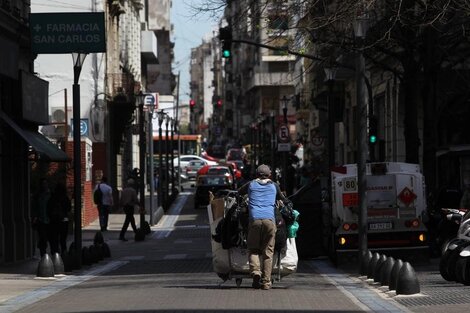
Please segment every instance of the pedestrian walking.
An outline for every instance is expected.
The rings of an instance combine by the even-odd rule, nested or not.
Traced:
[[[119,200],[120,205],[123,209],[125,214],[125,220],[122,227],[119,237],[119,239],[123,241],[127,241],[125,234],[128,228],[130,223],[135,234],[137,232],[137,228],[135,222],[134,215],[134,211],[135,207],[139,204],[137,197],[137,193],[134,187],[134,179],[129,179],[125,188],[121,191],[120,202]]]
[[[36,194],[34,195],[32,205],[31,203],[31,207],[32,227],[36,230],[38,237],[38,242],[37,246],[40,252],[41,257],[45,255],[47,251],[48,242],[49,222],[49,218],[47,212],[47,207],[51,194],[48,182],[44,177],[40,181],[40,185],[38,190]]]
[[[256,169],[257,178],[240,187],[238,191],[241,195],[248,194],[248,199],[249,221],[247,241],[247,245],[249,257],[249,263],[250,273],[253,279],[252,288],[267,290],[271,288],[271,275],[276,233],[275,210],[276,200],[281,200],[287,203],[289,201],[282,193],[278,184],[271,180],[271,170],[268,165],[262,164]]]
[[[47,204],[47,211],[49,219],[49,239],[51,251],[51,255],[57,252],[64,254],[67,249],[67,242],[68,226],[69,216],[71,209],[71,202],[67,194],[67,190],[64,184],[59,182],[56,185]]]
[[[100,228],[102,232],[107,231],[109,215],[109,211],[113,204],[113,195],[112,188],[107,182],[107,178],[103,176],[101,182],[95,187],[94,194],[95,202],[97,205],[99,217]]]

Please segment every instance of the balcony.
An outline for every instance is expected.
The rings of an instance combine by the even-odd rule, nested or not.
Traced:
[[[276,86],[293,86],[293,77],[292,73],[284,72],[273,72],[271,73],[255,73],[250,79],[247,88],[248,90],[259,87]]]
[[[143,59],[148,63],[146,64],[158,64],[157,40],[157,38],[153,31],[141,31],[141,55]]]

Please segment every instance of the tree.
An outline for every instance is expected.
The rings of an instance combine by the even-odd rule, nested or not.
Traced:
[[[439,113],[446,104],[440,95],[439,78],[446,71],[454,71],[458,68],[465,68],[465,62],[469,60],[470,44],[467,37],[470,25],[470,5],[468,0],[352,0],[331,1],[307,0],[291,1],[289,9],[282,8],[284,1],[265,1],[245,0],[245,14],[239,14],[233,18],[241,21],[247,17],[260,16],[269,9],[271,17],[277,15],[272,13],[278,4],[280,17],[286,10],[290,16],[295,16],[299,12],[305,12],[295,24],[290,23],[290,28],[285,28],[286,32],[293,29],[297,31],[297,40],[289,42],[289,48],[300,53],[308,52],[319,58],[317,63],[335,62],[338,56],[351,54],[357,50],[352,29],[353,21],[359,16],[368,15],[370,27],[363,51],[368,62],[370,71],[379,71],[392,73],[399,81],[403,92],[404,124],[404,133],[407,162],[420,163],[419,154],[420,148],[423,144],[423,170],[431,190],[435,188],[436,150],[438,143],[436,129],[439,119]],[[419,137],[418,116],[421,105],[423,112],[423,138]],[[212,8],[221,8],[225,2],[229,8],[232,1],[223,1],[211,0]],[[468,78],[463,74],[463,80],[468,87]]]

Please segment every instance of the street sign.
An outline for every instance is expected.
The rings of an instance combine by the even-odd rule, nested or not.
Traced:
[[[89,130],[89,119],[80,119],[80,135],[83,136],[88,136]],[[73,134],[73,117],[71,120],[71,125],[70,130]]]
[[[77,52],[82,53],[87,53],[106,52],[105,25],[104,12],[86,12],[84,13],[36,13],[30,14],[31,46],[33,53],[42,54],[57,54]]]
[[[279,140],[281,143],[285,143],[290,142],[289,129],[287,126],[288,125],[282,124],[284,125],[280,125],[278,131],[278,136]]]
[[[159,109],[158,103],[159,105],[158,97],[158,93],[147,93],[146,95],[145,93],[144,105],[147,106],[152,106],[156,107],[154,108],[155,110]]]

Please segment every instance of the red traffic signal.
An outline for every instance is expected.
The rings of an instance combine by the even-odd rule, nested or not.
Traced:
[[[196,104],[195,100],[191,99],[189,102],[190,108],[193,108],[195,105]]]
[[[220,99],[218,99],[216,105],[218,108],[222,107],[222,100]]]

